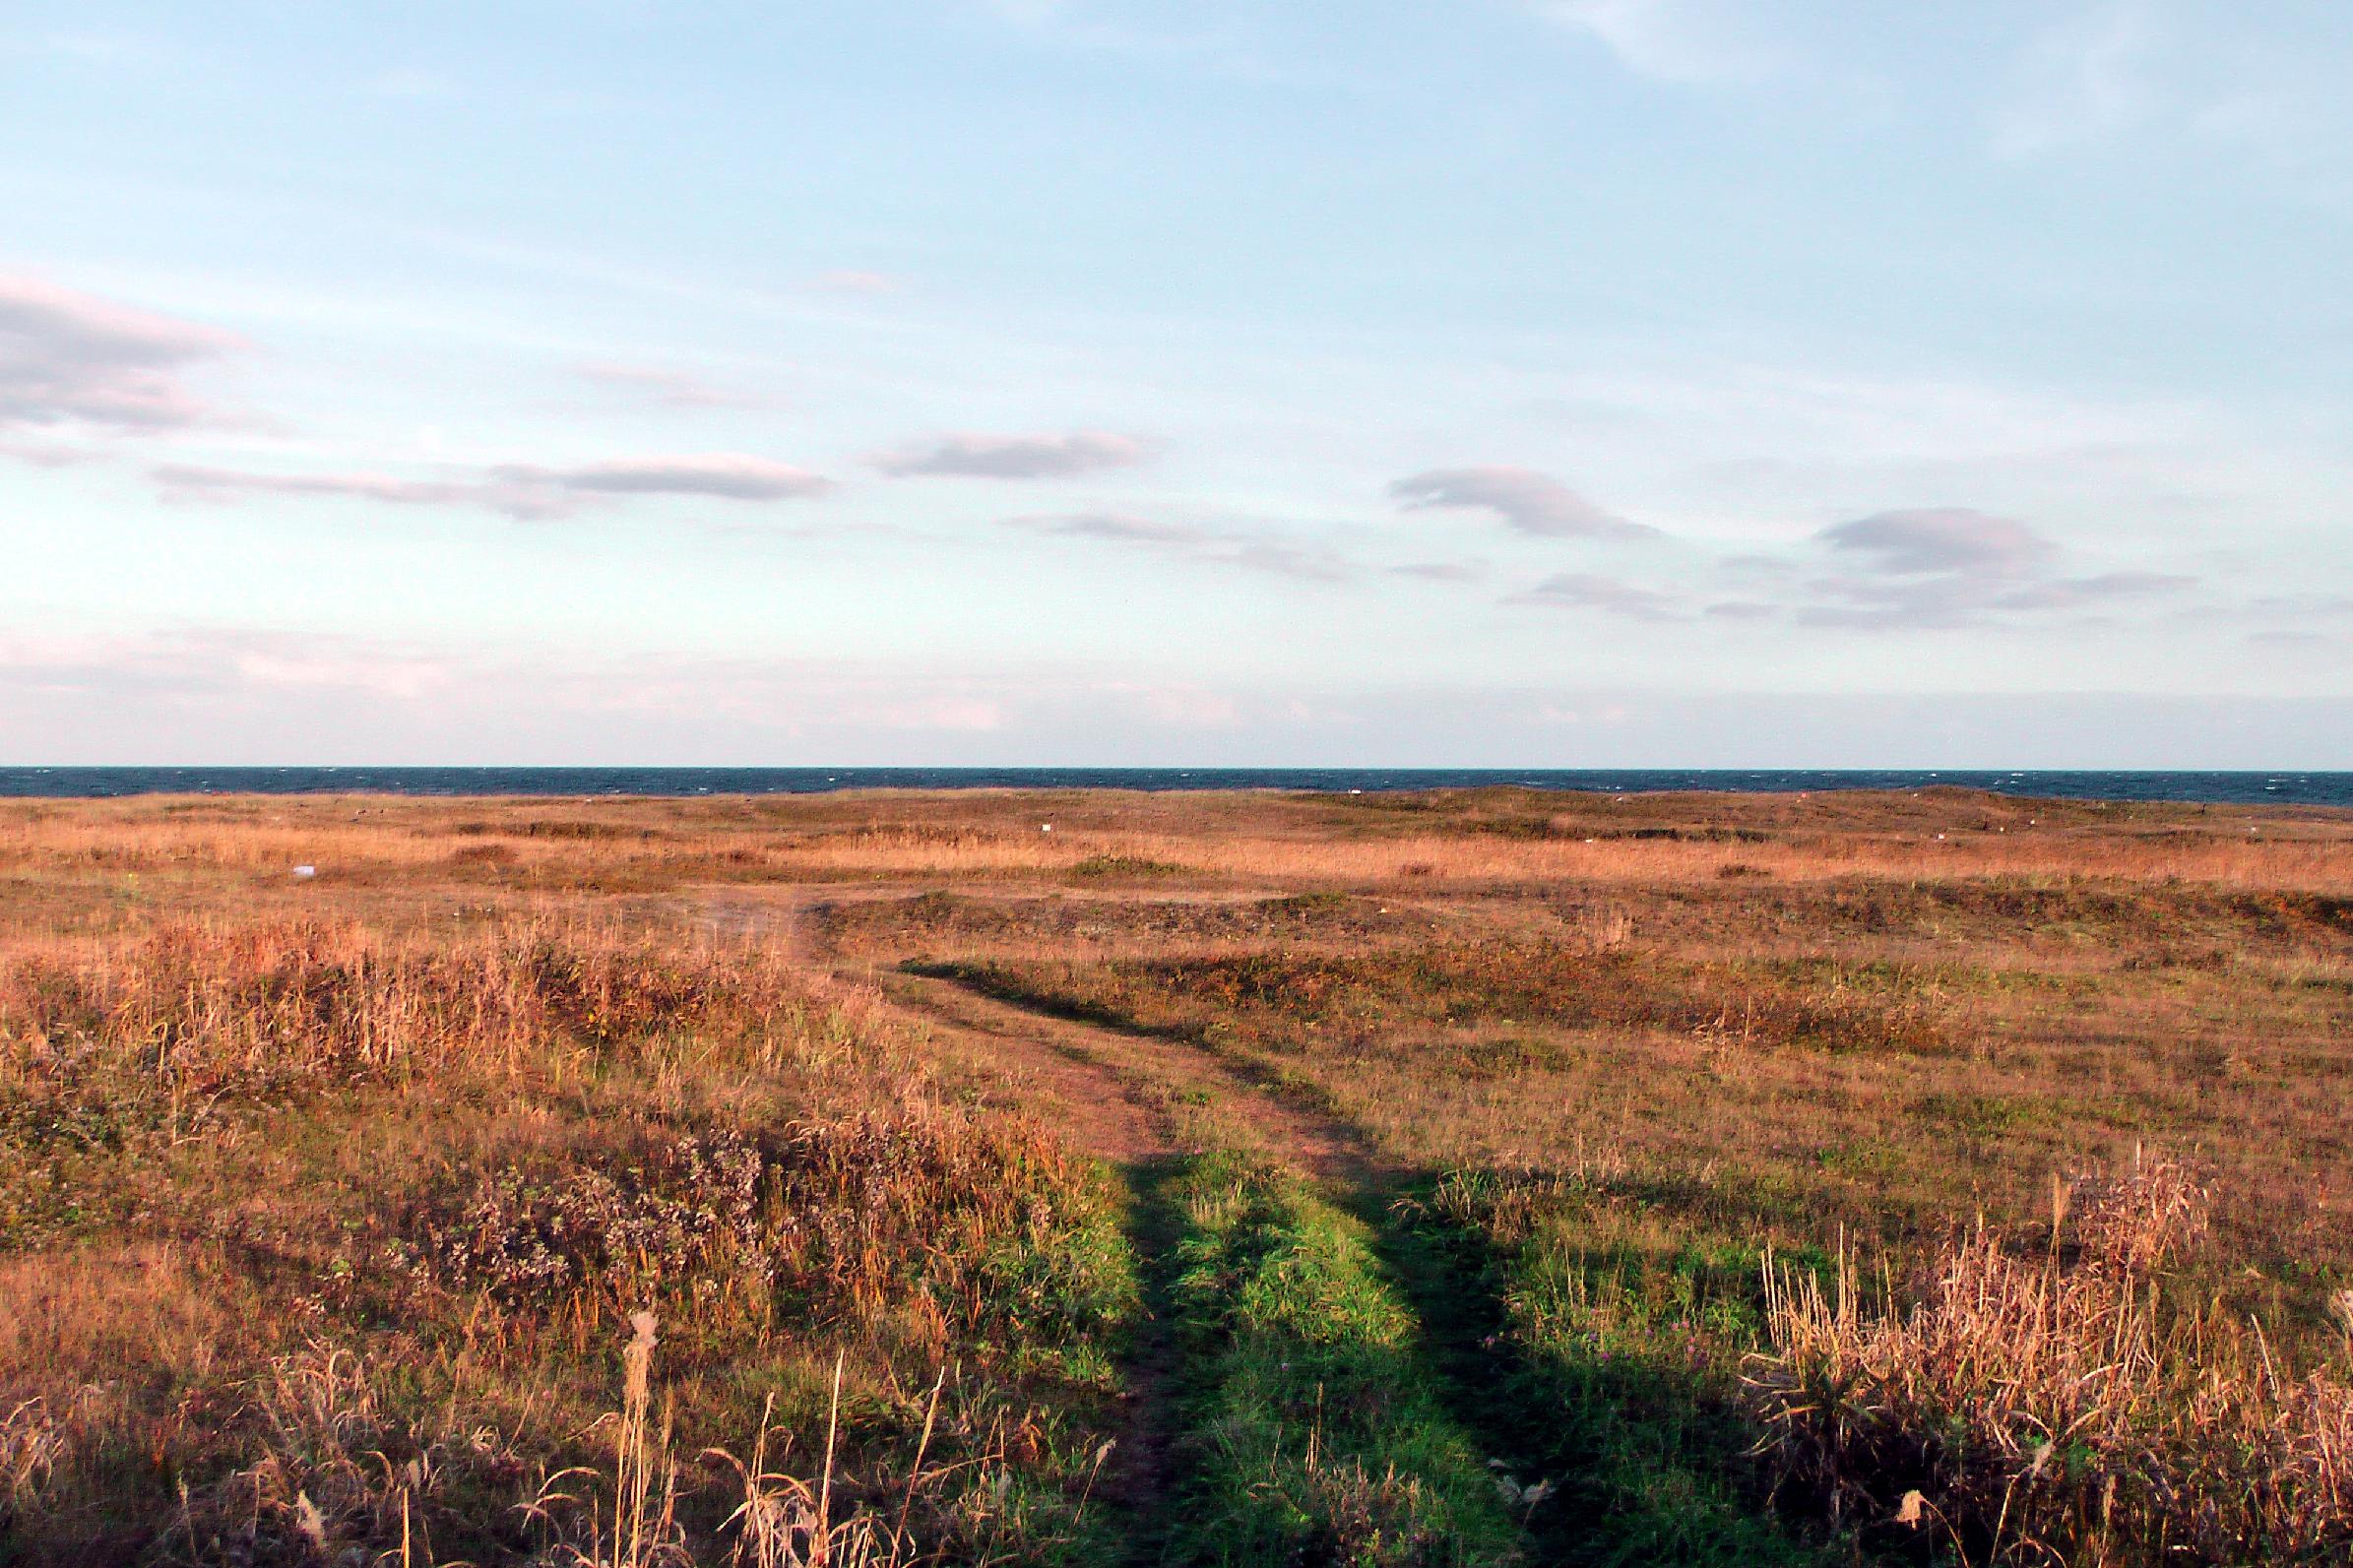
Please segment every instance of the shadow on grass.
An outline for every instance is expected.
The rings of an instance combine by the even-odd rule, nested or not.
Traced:
[[[902,972],[948,981],[984,996],[1048,1017],[1091,1025],[1133,1036],[1177,1040],[1195,1045],[1203,1043],[1192,1033],[1145,1026],[1119,1010],[1087,1002],[1049,989],[1031,986],[996,965],[953,960],[908,960],[898,966]]]
[[[1423,1324],[1423,1359],[1435,1371],[1456,1421],[1485,1449],[1502,1483],[1518,1489],[1537,1564],[1778,1565],[1811,1568],[1855,1561],[1852,1550],[1810,1540],[1770,1510],[1749,1457],[1755,1435],[1701,1371],[1694,1340],[1663,1336],[1634,1348],[1555,1320],[1531,1333],[1530,1306],[1548,1291],[1535,1270],[1564,1268],[1607,1277],[1637,1262],[1599,1254],[1566,1261],[1498,1248],[1482,1232],[1440,1222],[1426,1202],[1435,1182],[1427,1177],[1361,1195],[1384,1267]]]

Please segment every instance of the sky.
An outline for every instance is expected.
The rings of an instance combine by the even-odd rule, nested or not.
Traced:
[[[2353,768],[2353,38],[2344,0],[1982,0],[1938,8],[1845,0],[914,0],[230,3],[7,0],[0,18],[0,763]]]

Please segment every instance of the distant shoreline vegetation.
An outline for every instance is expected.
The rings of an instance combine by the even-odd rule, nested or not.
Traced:
[[[1617,793],[1676,791],[1777,792],[1964,788],[2027,797],[2289,806],[2353,806],[2353,772],[2332,771],[1534,769],[1088,768],[107,767],[0,767],[0,797],[102,798],[155,793],[664,796],[832,792],[859,789],[1128,789],[1144,791],[1263,789],[1340,793],[1504,787]]]

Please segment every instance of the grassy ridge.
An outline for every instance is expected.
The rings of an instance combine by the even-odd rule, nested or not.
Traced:
[[[1182,1332],[1195,1362],[1191,1401],[1195,1454],[1194,1487],[1174,1542],[1179,1561],[1227,1564],[1312,1562],[1370,1568],[1423,1564],[1477,1568],[1518,1560],[1524,1537],[1488,1466],[1452,1420],[1420,1350],[1420,1325],[1380,1271],[1365,1225],[1318,1197],[1294,1176],[1223,1153],[1193,1158],[1168,1184],[1186,1223],[1174,1294]]]

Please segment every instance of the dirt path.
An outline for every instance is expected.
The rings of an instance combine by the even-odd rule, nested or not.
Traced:
[[[915,896],[939,884],[868,884],[711,892],[696,907],[716,937],[779,942],[817,972],[874,987],[892,1012],[922,1030],[943,1054],[996,1077],[1018,1099],[1042,1105],[1067,1139],[1122,1171],[1130,1187],[1129,1230],[1151,1309],[1125,1365],[1124,1414],[1101,1477],[1100,1493],[1137,1523],[1129,1560],[1155,1564],[1176,1484],[1176,1389],[1182,1358],[1165,1302],[1173,1272],[1171,1248],[1181,1225],[1161,1191],[1175,1158],[1204,1145],[1206,1132],[1245,1142],[1323,1180],[1361,1191],[1380,1167],[1353,1127],[1253,1078],[1245,1069],[1195,1043],[1039,1013],[942,977],[840,964],[822,945],[818,917],[827,906]]]
[[[707,893],[696,908],[718,935],[779,940],[810,967],[841,979],[872,984],[897,1013],[925,1030],[947,1052],[989,1067],[1018,1090],[1032,1091],[1066,1117],[1060,1129],[1085,1150],[1122,1167],[1200,1148],[1199,1126],[1206,1119],[1320,1178],[1356,1187],[1382,1167],[1361,1135],[1344,1121],[1258,1079],[1244,1067],[1190,1041],[1049,1015],[989,996],[951,979],[841,965],[821,947],[816,919],[827,907],[907,898],[942,887],[936,880],[918,883],[820,884]]]
[[[1053,1104],[1055,1130],[1090,1154],[1121,1167],[1169,1158],[1181,1150],[1164,1106],[1155,1104],[1147,1087],[1107,1067],[1083,1040],[1062,1035],[1011,1008],[1000,1011],[951,982],[905,974],[888,974],[878,979],[882,996],[953,1054],[991,1065],[1017,1089],[1032,1092]]]
[[[931,1019],[988,1039],[1026,1061],[1048,1060],[1077,1067],[1093,1087],[1076,1092],[1089,1104],[1115,1095],[1128,1105],[1152,1107],[1164,1153],[1197,1149],[1202,1140],[1187,1136],[1188,1109],[1320,1178],[1355,1185],[1367,1178],[1376,1162],[1361,1137],[1344,1122],[1263,1084],[1224,1057],[1191,1042],[1045,1014],[981,992],[946,977],[892,975],[885,994]]]

